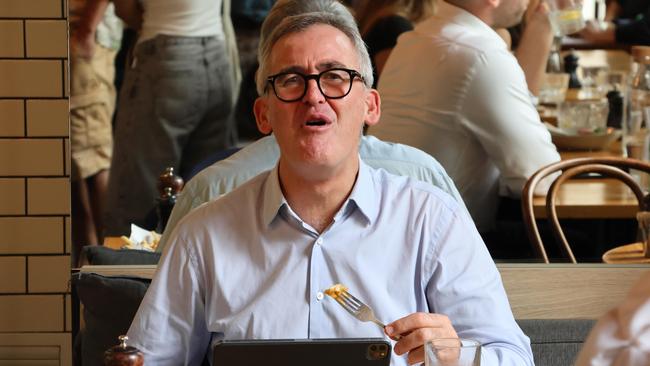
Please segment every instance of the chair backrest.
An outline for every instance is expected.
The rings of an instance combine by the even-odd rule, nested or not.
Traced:
[[[540,169],[529,178],[522,192],[522,203],[523,217],[530,241],[538,255],[546,263],[550,263],[537,226],[533,206],[533,196],[536,187],[541,180],[551,175],[561,171],[560,175],[556,177],[549,190],[546,197],[546,204],[547,216],[550,220],[553,233],[563,252],[572,263],[576,263],[575,257],[561,228],[555,206],[557,193],[561,185],[567,180],[586,173],[596,173],[620,180],[629,187],[637,198],[639,210],[645,210],[645,192],[636,179],[625,170],[631,169],[638,170],[650,174],[650,163],[635,159],[612,157],[599,157],[595,158],[582,158],[570,159],[551,164]]]

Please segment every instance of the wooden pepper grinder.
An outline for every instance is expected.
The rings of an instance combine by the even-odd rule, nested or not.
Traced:
[[[158,224],[157,231],[161,233],[163,232],[175,203],[177,194],[181,191],[184,183],[182,178],[174,173],[174,167],[169,167],[159,176],[158,185],[159,197],[157,201]]]
[[[106,351],[104,355],[104,366],[144,366],[144,356],[137,348],[127,345],[126,342],[128,338],[125,334],[118,337],[120,344],[113,347]]]

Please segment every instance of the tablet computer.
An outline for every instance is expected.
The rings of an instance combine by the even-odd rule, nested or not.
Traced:
[[[244,366],[303,366],[307,365],[314,366],[390,366],[391,344],[383,338],[349,338],[347,339],[294,339],[272,340],[223,340],[213,346],[213,366],[229,366],[233,365]]]

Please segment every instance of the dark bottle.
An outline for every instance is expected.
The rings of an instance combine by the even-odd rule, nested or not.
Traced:
[[[569,82],[569,89],[578,89],[582,87],[581,83],[577,75],[578,62],[579,58],[575,53],[572,52],[564,57],[564,64],[565,72],[569,74],[570,77]]]
[[[618,89],[613,89],[607,93],[607,97],[609,105],[609,111],[607,119],[607,126],[612,127],[618,129],[622,128],[623,114],[624,102],[622,93]]]
[[[104,353],[104,366],[144,366],[144,356],[137,348],[127,345],[126,342],[129,338],[125,335],[119,336],[120,344],[111,348]]]

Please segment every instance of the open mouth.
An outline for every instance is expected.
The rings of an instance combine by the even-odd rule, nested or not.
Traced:
[[[308,126],[324,126],[328,123],[326,121],[322,120],[309,120],[311,121],[307,121],[306,124]]]

